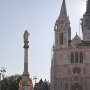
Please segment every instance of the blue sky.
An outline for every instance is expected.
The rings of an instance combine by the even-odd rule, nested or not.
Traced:
[[[45,78],[50,81],[50,76],[51,58],[51,48],[54,42],[54,26],[55,22],[58,17],[59,16],[62,2],[62,0],[0,0],[0,42],[0,67],[5,67],[7,72],[6,71],[5,75],[8,76],[16,74],[22,74],[23,72],[24,57],[23,40],[23,34],[26,29],[28,30],[30,34],[29,39],[29,46],[30,46],[28,51],[29,65],[29,69],[30,77],[32,78],[35,76],[37,76],[37,83],[40,78],[41,78],[44,80]],[[68,13],[70,19],[71,25],[72,39],[76,33],[76,31],[79,35],[79,21],[80,19],[83,15],[85,11],[86,7],[86,0],[66,0],[67,13]],[[81,38],[81,33],[80,36]]]

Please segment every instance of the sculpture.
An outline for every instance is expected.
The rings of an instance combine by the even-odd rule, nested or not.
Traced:
[[[22,87],[23,80],[21,79],[19,83],[19,89],[23,88]]]
[[[33,89],[33,84],[31,79],[28,83],[30,89]]]
[[[23,39],[24,37],[24,41],[28,41],[28,36],[30,35],[27,30],[24,32]]]

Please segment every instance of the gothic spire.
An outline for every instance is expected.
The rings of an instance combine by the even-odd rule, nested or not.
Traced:
[[[63,0],[60,13],[60,17],[67,17],[67,13],[65,0]]]
[[[90,0],[87,0],[86,11],[87,13],[90,12]]]

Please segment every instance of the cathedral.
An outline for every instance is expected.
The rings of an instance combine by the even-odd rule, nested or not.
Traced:
[[[51,60],[51,72],[50,70],[51,77],[50,75],[51,81],[50,90],[90,90],[90,0],[87,0],[86,6],[86,10],[84,15],[83,16],[81,20],[81,25],[83,37],[83,39],[82,39],[76,34],[72,40],[71,37],[71,30],[69,18],[67,15],[67,12],[65,0],[63,0],[59,17],[58,18],[55,23],[54,29],[55,35],[55,44],[53,46],[53,56]]]

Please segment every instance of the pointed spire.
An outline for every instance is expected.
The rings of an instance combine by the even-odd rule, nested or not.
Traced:
[[[86,12],[90,12],[90,0],[87,0],[86,11]]]
[[[76,34],[77,36],[77,31]]]
[[[60,17],[67,17],[67,13],[65,0],[63,0],[60,13]]]

